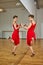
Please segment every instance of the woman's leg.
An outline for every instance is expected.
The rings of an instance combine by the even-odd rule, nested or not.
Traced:
[[[33,57],[35,54],[33,49],[32,46],[34,44],[34,38],[32,38],[31,45],[31,46],[29,46],[30,49],[32,53],[31,57]]]
[[[13,39],[11,39],[11,42],[14,43]]]
[[[12,54],[17,55],[15,53],[17,46],[15,44],[12,51]],[[11,38],[11,42],[14,43],[14,42]]]
[[[13,48],[12,52],[14,52],[14,54],[17,48],[16,44]]]
[[[34,50],[33,50],[32,46],[29,46],[30,50],[31,50],[32,54],[34,54]]]

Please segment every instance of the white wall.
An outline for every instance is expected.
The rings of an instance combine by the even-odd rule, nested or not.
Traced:
[[[12,19],[13,15],[15,15],[15,14],[19,16],[18,24],[19,23],[23,22],[21,23],[28,23],[26,24],[30,23],[28,21],[28,17],[29,13],[25,8],[25,10],[20,8],[16,8],[14,9],[7,9],[5,13],[0,13],[0,37],[2,37],[2,31],[8,30],[12,30],[10,31],[14,30],[12,29],[12,25],[13,17]],[[38,9],[40,10],[36,10],[35,14],[36,13],[35,17],[36,15],[36,23],[37,21],[36,32],[37,38],[43,38],[43,9]],[[6,34],[5,37],[9,37],[7,36],[12,34],[10,33],[11,34],[8,33],[4,33]],[[23,32],[24,35],[23,36],[25,39],[25,33]],[[22,33],[20,33],[20,37],[22,37]],[[22,29],[20,30],[24,30],[24,31],[26,30]]]
[[[13,17],[15,14],[19,16],[19,20],[18,20],[18,23],[22,23],[25,24],[25,23],[28,24],[29,22],[28,22],[28,15],[29,15],[29,12],[26,9],[16,8],[15,9],[6,9],[6,12],[3,13],[0,13],[0,38],[2,38],[2,31],[12,30],[11,31],[14,30],[12,29],[12,21],[13,21]],[[39,25],[37,25],[37,28],[36,28],[36,34],[37,34],[37,36],[39,38],[40,37],[40,34],[39,33],[40,30],[39,29],[41,28],[39,27],[40,26],[40,24]],[[11,36],[11,33],[8,32],[8,33],[5,33],[4,37],[6,38],[6,37]],[[25,32],[23,32],[23,38],[27,37],[25,36]],[[38,18],[39,19],[37,16],[38,14],[37,15],[35,15],[35,19],[37,19]],[[26,31],[24,29],[21,28],[20,30]],[[20,37],[22,37],[22,33],[20,33]],[[36,22],[39,22],[36,20]],[[37,12],[38,13],[38,11]],[[38,24],[38,23],[37,23]]]
[[[0,16],[0,37],[2,37],[1,26],[2,28],[1,21],[1,13]]]
[[[43,38],[43,9],[39,9],[38,11],[37,9],[37,29],[38,33],[37,31],[38,38]]]
[[[13,30],[12,27],[13,16],[16,15],[20,16],[19,17],[18,23],[28,23],[28,17],[29,13],[26,9],[16,8],[14,9],[6,9],[6,12],[2,13],[0,13],[0,37],[2,37],[2,31],[12,30],[11,31]],[[6,34],[5,36],[6,38],[9,34],[9,33],[4,33]],[[23,30],[25,29],[21,29],[19,30]],[[25,37],[25,33],[24,36],[22,37]],[[20,35],[21,37],[21,32]],[[10,34],[11,35],[11,32]]]

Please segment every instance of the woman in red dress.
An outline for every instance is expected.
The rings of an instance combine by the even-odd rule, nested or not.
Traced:
[[[11,40],[13,44],[14,42],[14,47],[12,53],[12,54],[16,55],[15,52],[18,45],[20,41],[19,36],[19,30],[21,26],[17,24],[18,18],[19,17],[15,15],[13,18],[13,25],[12,23],[13,27],[14,30],[12,34],[12,39]]]
[[[30,23],[27,27],[27,25],[22,26],[24,25],[21,26],[24,27],[26,30],[27,28],[27,44],[29,47],[32,53],[31,57],[33,57],[35,54],[33,50],[32,46],[34,42],[35,39],[36,41],[36,36],[34,31],[36,26],[36,24],[34,20],[34,15],[29,15],[28,18],[29,16]]]

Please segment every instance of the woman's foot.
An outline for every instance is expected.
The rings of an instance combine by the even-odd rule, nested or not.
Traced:
[[[13,52],[11,53],[15,56],[17,55]]]
[[[32,53],[31,57],[34,57],[35,55],[35,53]]]

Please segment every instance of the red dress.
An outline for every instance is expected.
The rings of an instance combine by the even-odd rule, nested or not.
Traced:
[[[33,25],[32,23],[32,26],[28,29],[27,34],[27,43],[30,47],[31,45],[32,38],[34,38],[34,40],[36,40],[36,36],[34,31],[35,29],[36,24]]]
[[[13,26],[14,30],[12,34],[12,38],[14,42],[15,45],[18,45],[19,43],[19,29],[15,29],[14,24]],[[15,26],[18,27],[18,25]]]

